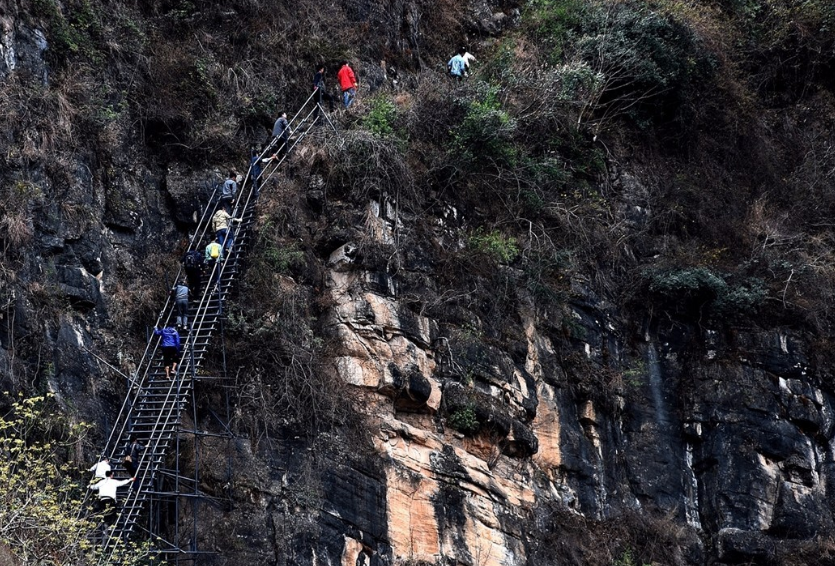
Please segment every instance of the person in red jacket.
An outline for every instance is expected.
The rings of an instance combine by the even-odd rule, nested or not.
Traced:
[[[340,69],[336,75],[343,93],[343,101],[346,109],[350,107],[356,97],[357,81],[354,73],[347,61],[343,61]]]

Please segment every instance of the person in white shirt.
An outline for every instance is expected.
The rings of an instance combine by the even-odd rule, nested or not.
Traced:
[[[463,52],[461,56],[464,60],[465,64],[465,76],[469,76],[470,72],[470,67],[471,63],[477,61],[474,55],[468,52],[465,47],[460,48]]]
[[[116,514],[116,501],[118,488],[129,484],[135,480],[135,477],[123,480],[117,480],[112,477],[113,473],[111,469],[105,472],[105,479],[95,484],[88,486],[90,490],[98,491],[99,502],[102,506],[103,516],[104,520],[107,525],[111,525],[115,522]]]
[[[94,479],[99,480],[106,478],[106,472],[111,470],[110,461],[108,457],[104,456],[100,461],[92,466],[88,471],[94,472]]]

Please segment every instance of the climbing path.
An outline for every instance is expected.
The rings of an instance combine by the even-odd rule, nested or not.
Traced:
[[[196,381],[200,379],[199,368],[209,350],[213,337],[222,333],[226,300],[240,275],[244,256],[250,241],[259,191],[250,176],[250,170],[239,188],[232,216],[242,220],[229,228],[233,243],[230,253],[203,274],[201,289],[191,289],[189,312],[190,332],[181,331],[181,351],[175,379],[165,378],[159,337],[152,336],[130,381],[126,397],[110,434],[103,455],[110,456],[115,478],[129,477],[122,463],[133,434],[146,447],[140,459],[134,486],[120,488],[118,494],[118,516],[112,528],[101,526],[90,537],[100,548],[98,565],[121,563],[120,556],[130,542],[151,541],[152,551],[161,554],[181,554],[196,551],[179,549],[175,543],[167,542],[151,527],[155,522],[147,520],[149,502],[173,494],[161,492],[162,478],[167,474],[166,461],[172,458],[172,446],[177,436]],[[259,157],[263,164],[259,187],[267,191],[271,180],[281,169],[292,149],[313,130],[317,123],[325,122],[335,129],[323,109],[316,115],[312,94],[289,122],[294,135],[286,149],[281,139],[275,138]],[[202,253],[206,245],[215,238],[210,221],[218,206],[218,192],[216,188],[192,238],[187,251],[198,250]],[[172,325],[175,317],[173,298],[168,298],[156,323],[157,328]],[[264,163],[272,155],[279,156]],[[85,500],[84,509],[90,506]]]

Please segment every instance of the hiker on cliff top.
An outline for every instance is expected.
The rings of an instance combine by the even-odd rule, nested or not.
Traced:
[[[466,51],[463,47],[447,62],[448,69],[451,76],[460,81],[464,78],[467,66],[466,61],[463,56]]]
[[[154,328],[154,334],[161,337],[161,347],[166,378],[171,380],[171,370],[176,376],[177,364],[177,359],[180,349],[180,338],[179,334],[175,328],[169,326],[162,329]]]
[[[174,297],[175,301],[176,324],[179,331],[183,328],[188,329],[188,301],[190,293],[190,290],[185,281],[181,279],[171,290],[170,295]]]
[[[338,71],[337,78],[343,93],[343,102],[346,109],[350,108],[355,99],[358,86],[357,80],[353,70],[350,66],[347,60],[342,62],[340,70]]]

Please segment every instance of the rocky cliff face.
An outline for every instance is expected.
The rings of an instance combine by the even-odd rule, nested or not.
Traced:
[[[203,437],[180,467],[190,474],[198,463],[201,492],[214,498],[198,505],[197,545],[208,564],[453,564],[488,566],[563,564],[797,564],[832,561],[835,417],[825,321],[817,326],[786,311],[771,317],[701,315],[718,282],[679,285],[678,299],[656,278],[649,290],[613,283],[616,272],[651,266],[693,227],[651,228],[690,205],[691,192],[652,200],[661,181],[640,157],[606,150],[602,172],[583,179],[598,208],[570,207],[570,194],[540,215],[557,227],[550,234],[516,218],[512,255],[478,245],[517,203],[505,193],[472,191],[490,165],[485,160],[464,179],[459,164],[428,157],[452,105],[472,93],[427,76],[448,31],[502,57],[501,37],[521,24],[523,6],[502,2],[453,7],[414,2],[370,3],[350,1],[337,6],[339,26],[305,11],[309,58],[355,55],[368,91],[394,98],[412,138],[388,143],[363,130],[374,103],[335,118],[343,135],[314,135],[297,149],[286,175],[265,187],[255,255],[230,316],[230,349],[233,353],[232,436]],[[223,168],[242,165],[234,151],[263,140],[274,106],[302,101],[307,67],[279,69],[258,53],[260,67],[232,64],[257,43],[235,33],[242,21],[255,38],[298,37],[275,26],[290,14],[269,15],[255,2],[225,8],[174,2],[155,7],[120,6],[111,21],[94,17],[96,3],[39,3],[3,8],[0,73],[5,111],[3,143],[1,382],[8,391],[52,390],[68,412],[98,424],[90,443],[101,441],[122,398],[123,379],[113,369],[129,373],[179,260],[179,248]],[[593,246],[623,248],[622,263],[596,259],[560,272],[549,291],[531,283],[529,270],[538,245],[559,231]],[[204,387],[191,427],[222,433],[223,387]],[[203,54],[171,58],[171,29],[206,33]],[[774,214],[766,220],[757,248],[798,241]],[[340,28],[356,40],[374,26],[388,30],[362,48],[326,43],[328,33]],[[586,232],[575,215],[605,216],[608,241]],[[180,517],[168,517],[172,532],[190,533],[194,515],[184,506]],[[462,152],[462,131],[439,153]],[[532,56],[521,41],[514,54],[521,62]],[[596,142],[574,140],[572,150],[581,153]],[[429,90],[452,91],[447,100],[432,99]],[[113,73],[97,72],[95,62],[110,61]],[[192,103],[164,107],[185,94]],[[833,141],[823,125],[816,140]],[[729,204],[745,209],[747,194]],[[275,96],[269,81],[288,91]]]
[[[830,532],[832,519],[827,486],[832,467],[832,396],[820,387],[826,368],[817,368],[798,334],[787,328],[706,328],[655,319],[647,313],[640,321],[628,320],[577,282],[572,297],[559,313],[541,313],[520,295],[514,336],[518,344],[511,353],[490,346],[480,329],[492,323],[475,317],[463,336],[448,332],[449,321],[417,313],[403,304],[403,278],[365,269],[350,257],[350,243],[332,253],[326,285],[335,305],[328,322],[339,346],[334,362],[339,377],[369,393],[362,403],[376,424],[375,447],[385,470],[380,482],[387,516],[386,541],[396,559],[500,565],[542,562],[537,547],[562,535],[539,530],[535,519],[543,507],[555,503],[591,520],[621,518],[626,511],[661,515],[681,532],[682,549],[667,556],[668,563],[700,563],[709,559],[728,563],[774,560],[780,548]],[[601,399],[575,387],[585,372],[613,365],[622,369],[607,377]],[[383,206],[373,201],[368,208],[382,235],[396,223]],[[456,417],[471,408],[478,432],[466,435],[455,430]],[[573,337],[567,340],[553,319],[571,320]],[[354,565],[356,542],[346,539],[345,554]],[[567,367],[565,358],[579,359]]]

